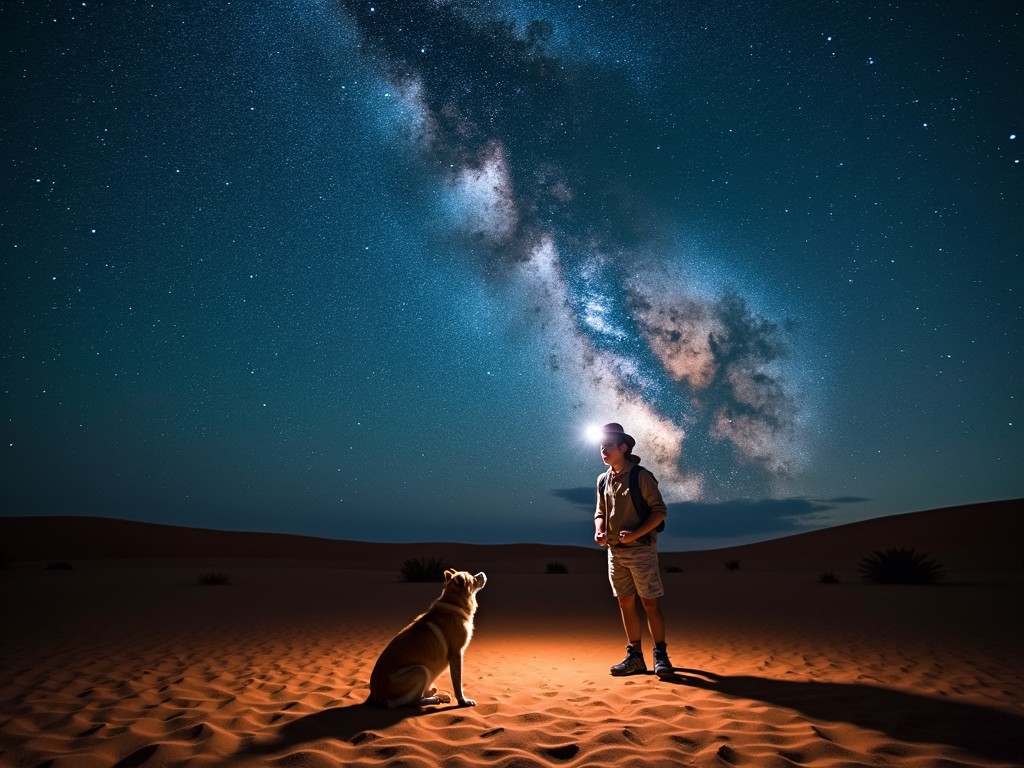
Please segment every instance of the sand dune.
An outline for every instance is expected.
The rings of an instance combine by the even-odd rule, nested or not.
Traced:
[[[517,546],[430,542],[403,544],[347,541],[277,533],[211,530],[110,518],[78,516],[0,517],[0,541],[6,558],[17,561],[66,561],[123,559],[142,560],[189,558],[215,561],[245,559],[279,561],[284,560],[329,562],[341,567],[356,567],[394,571],[406,559],[414,557],[442,557],[451,562],[479,561],[489,563],[500,562],[514,570],[523,568],[523,557],[531,561],[531,571],[536,561],[593,559],[593,548],[536,544]]]
[[[393,570],[410,557],[442,557],[451,562],[479,562],[493,568],[496,563],[513,571],[534,572],[538,562],[558,561],[603,570],[603,559],[595,560],[589,542],[590,522],[581,520],[581,547],[529,543],[516,546],[434,542],[403,544],[347,541],[275,533],[210,530],[118,519],[78,516],[0,517],[0,555],[16,561],[60,561],[118,559],[148,560],[184,557],[202,559],[318,560],[371,569]],[[858,560],[873,551],[893,547],[912,547],[937,557],[955,574],[1024,574],[1024,500],[1010,500],[946,508],[873,519],[753,544],[706,551],[667,553],[666,563],[695,571],[719,570],[726,560],[739,560],[745,570],[855,572]]]
[[[439,585],[399,583],[395,565],[406,555],[432,554],[442,546],[384,545],[372,562],[347,554],[350,543],[313,541],[312,555],[275,537],[273,561],[255,552],[250,534],[213,533],[218,548],[196,549],[207,532],[178,531],[189,548],[181,551],[165,535],[159,557],[135,528],[118,560],[107,536],[123,523],[98,522],[104,544],[77,528],[77,540],[31,550],[24,519],[2,521],[3,548],[33,556],[14,559],[0,574],[0,766],[457,766],[811,766],[1024,766],[1024,614],[1019,569],[992,565],[980,537],[926,538],[939,530],[935,514],[922,512],[916,532],[909,515],[870,546],[910,546],[957,555],[985,580],[953,578],[942,587],[883,587],[846,580],[833,586],[817,583],[819,562],[845,562],[847,546],[861,555],[869,536],[864,530],[823,531],[742,550],[743,568],[730,574],[722,566],[724,552],[692,553],[708,560],[667,575],[665,605],[676,677],[664,682],[651,675],[612,679],[607,667],[621,658],[623,641],[598,550],[562,548],[557,557],[570,564],[568,575],[545,575],[543,565],[554,550],[458,545],[456,566],[488,570],[489,586],[481,592],[476,636],[467,654],[465,687],[478,707],[390,711],[364,706],[370,668],[386,641],[439,593]],[[196,575],[214,564],[232,577],[227,586],[199,586]],[[74,560],[72,570],[45,570],[46,560]],[[995,551],[1022,549],[1003,532]],[[792,549],[802,540],[812,552]]]

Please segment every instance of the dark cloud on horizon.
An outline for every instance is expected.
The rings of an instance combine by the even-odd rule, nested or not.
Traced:
[[[848,496],[831,499],[819,499],[803,497],[750,499],[735,499],[719,502],[681,502],[668,504],[669,519],[673,525],[673,534],[689,538],[720,539],[756,535],[797,533],[827,525],[831,522],[825,514],[843,505],[869,501],[863,497]],[[552,494],[578,507],[594,510],[596,488],[577,487],[555,490]]]
[[[778,499],[738,499],[719,502],[683,502],[670,505],[669,512],[679,521],[677,534],[691,538],[726,538],[756,535],[797,533],[827,525],[831,521],[823,514],[835,509],[837,505],[802,497]]]

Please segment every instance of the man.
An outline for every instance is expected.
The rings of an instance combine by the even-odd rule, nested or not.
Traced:
[[[617,599],[627,639],[627,656],[622,662],[611,667],[611,675],[621,676],[648,672],[641,643],[642,625],[637,603],[638,594],[646,612],[648,627],[654,641],[654,672],[662,679],[673,676],[673,669],[668,657],[665,640],[665,624],[659,601],[664,594],[656,548],[656,528],[666,518],[667,510],[654,475],[640,465],[640,458],[631,453],[637,442],[616,422],[602,426],[600,449],[602,461],[610,468],[597,479],[597,505],[595,515],[595,540],[598,545],[608,547],[608,571],[613,593]],[[643,520],[630,493],[630,471],[637,465],[636,485],[650,512]]]

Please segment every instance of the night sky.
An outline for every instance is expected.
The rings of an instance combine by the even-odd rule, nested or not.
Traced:
[[[1024,12],[1019,2],[474,2],[446,0],[156,3],[23,1],[0,6],[3,94],[0,244],[2,324],[1,514],[92,514],[216,528],[281,531],[354,540],[591,543],[594,483],[603,466],[586,426],[622,421],[671,505],[662,548],[710,547],[876,516],[1024,495],[1024,166]]]

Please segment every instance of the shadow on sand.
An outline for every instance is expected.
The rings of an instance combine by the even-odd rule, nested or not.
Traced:
[[[675,675],[664,682],[713,691],[732,698],[754,700],[797,711],[827,727],[828,722],[843,722],[885,734],[898,741],[947,745],[968,751],[981,758],[1024,765],[1024,716],[970,703],[946,700],[867,684],[782,680],[753,676],[726,676],[695,669],[676,668]],[[371,738],[370,732],[387,729],[406,719],[433,715],[460,709],[458,705],[423,708],[388,709],[364,704],[356,704],[316,712],[284,724],[271,736],[249,744],[234,754],[233,759],[264,756],[291,750],[321,739],[342,740],[357,745]],[[821,738],[829,739],[821,728],[814,728]]]
[[[1024,716],[975,704],[941,699],[867,684],[780,680],[753,676],[725,676],[700,670],[676,668],[676,675],[666,682],[714,691],[733,698],[752,699],[794,710],[818,721],[843,722],[887,734],[894,739],[909,742],[943,744],[968,751],[979,757],[1024,765]],[[817,729],[821,738],[828,738]]]
[[[460,709],[458,704],[424,708],[411,707],[391,709],[365,704],[355,704],[350,706],[327,709],[304,716],[283,725],[271,737],[253,742],[236,752],[233,758],[263,756],[293,749],[307,743],[323,739],[342,740],[357,745],[370,738],[369,732],[386,729],[403,720],[437,714]]]

